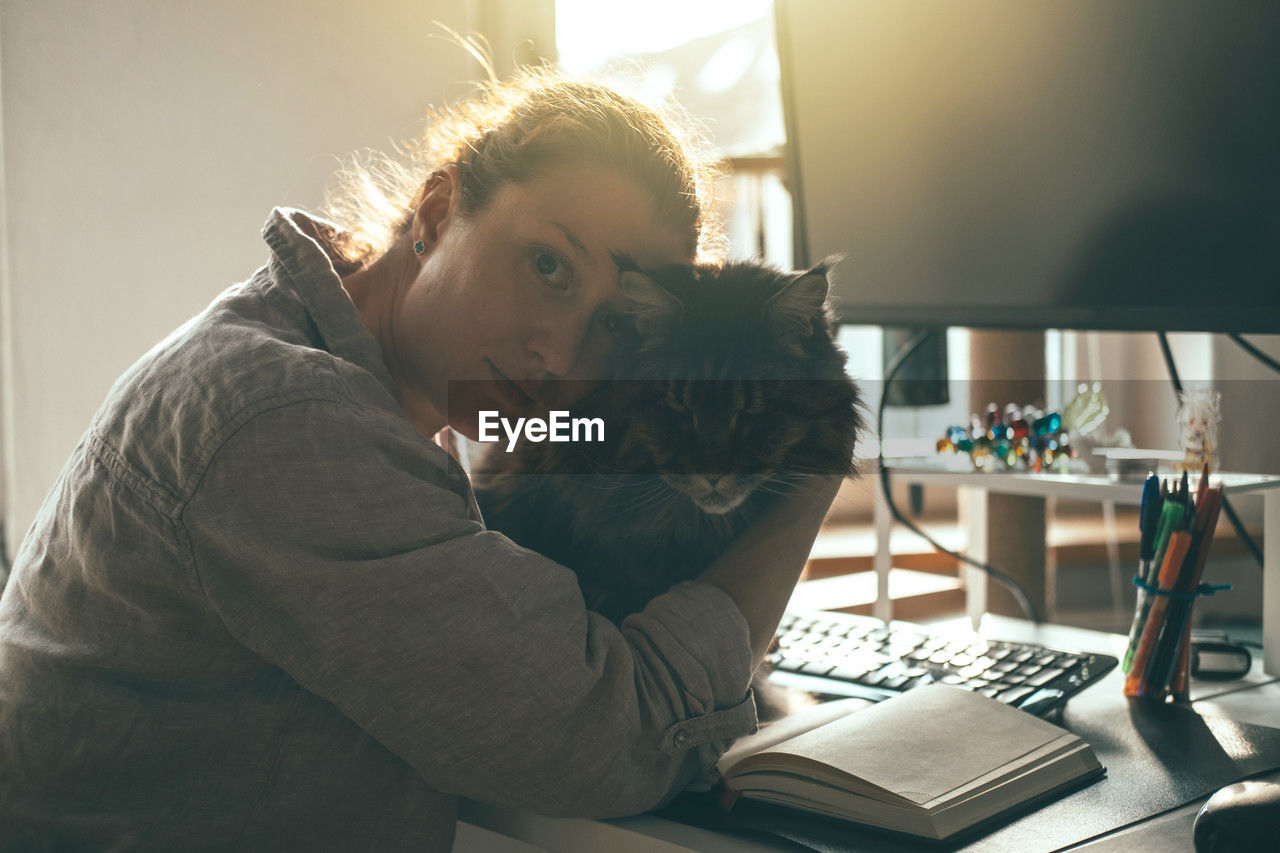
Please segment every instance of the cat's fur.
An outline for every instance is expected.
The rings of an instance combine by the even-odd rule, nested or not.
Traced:
[[[607,382],[572,409],[574,416],[599,416],[605,421],[605,443],[520,443],[512,453],[495,444],[475,467],[476,493],[487,524],[524,546],[543,553],[575,571],[588,607],[618,622],[678,581],[695,578],[779,494],[802,488],[811,475],[855,473],[852,449],[864,422],[857,387],[845,372],[846,355],[835,343],[825,264],[804,273],[784,274],[760,264],[739,263],[722,266],[674,267],[649,276],[635,271],[623,272],[622,285],[635,313],[635,334],[622,347],[614,381]],[[718,491],[706,475],[720,475]]]

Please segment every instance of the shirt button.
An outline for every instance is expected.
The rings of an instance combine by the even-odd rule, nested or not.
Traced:
[[[688,731],[682,729],[675,733],[673,741],[675,746],[678,748],[683,748],[688,745],[690,738]]]

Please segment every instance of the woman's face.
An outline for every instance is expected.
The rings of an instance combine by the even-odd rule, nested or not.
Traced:
[[[426,245],[415,281],[399,292],[391,311],[392,369],[406,411],[420,423],[424,405],[468,438],[477,438],[479,410],[496,410],[507,418],[540,416],[550,409],[567,409],[603,378],[623,308],[615,256],[622,252],[644,268],[690,260],[682,234],[656,222],[653,196],[633,181],[598,168],[558,168],[526,182],[506,185],[478,215],[461,216],[457,207],[456,171],[448,170],[435,182],[417,211],[411,235]]]

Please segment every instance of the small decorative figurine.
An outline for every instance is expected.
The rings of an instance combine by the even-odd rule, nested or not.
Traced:
[[[996,403],[991,403],[982,416],[972,415],[970,429],[952,425],[935,446],[939,453],[964,453],[968,455],[975,469],[990,472],[1019,470],[1037,472],[1051,470],[1065,471],[1076,453],[1070,445],[1070,437],[1062,425],[1062,416],[1055,412],[1047,414],[1034,406],[1020,407],[1011,403],[1002,411]]]
[[[1218,425],[1221,421],[1220,408],[1220,393],[1211,389],[1195,389],[1179,394],[1178,421],[1181,445],[1185,455],[1182,462],[1174,466],[1176,470],[1199,471],[1206,465],[1211,469],[1217,469],[1216,449],[1218,442]]]

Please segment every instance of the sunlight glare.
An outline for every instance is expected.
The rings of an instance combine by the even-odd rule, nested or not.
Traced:
[[[598,0],[556,0],[556,35],[561,67],[573,74],[591,71],[611,57],[666,50],[694,39],[728,29],[760,18],[770,13],[773,0],[649,0],[645,2],[602,2]]]

